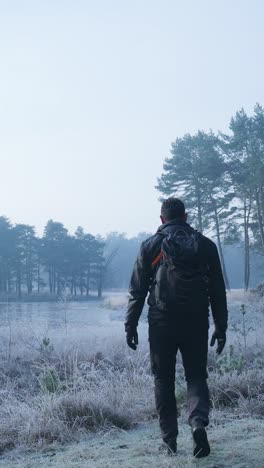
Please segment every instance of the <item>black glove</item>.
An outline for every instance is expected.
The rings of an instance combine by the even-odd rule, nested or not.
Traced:
[[[126,333],[126,338],[127,344],[131,349],[136,350],[137,348],[138,342],[138,338],[137,327],[133,326],[129,326],[127,325],[125,329]]]
[[[217,339],[217,347],[216,352],[219,356],[221,354],[225,346],[226,342],[226,333],[215,329],[211,339],[210,345],[212,348],[215,344],[215,343]]]

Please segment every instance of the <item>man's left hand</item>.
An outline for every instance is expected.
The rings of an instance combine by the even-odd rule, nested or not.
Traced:
[[[138,342],[138,338],[137,327],[130,326],[126,326],[126,338],[127,344],[131,349],[136,350],[137,348]]]
[[[211,340],[210,345],[212,348],[217,340],[217,347],[216,352],[219,356],[221,354],[225,346],[226,342],[226,333],[224,332],[222,332],[216,329],[213,334]]]

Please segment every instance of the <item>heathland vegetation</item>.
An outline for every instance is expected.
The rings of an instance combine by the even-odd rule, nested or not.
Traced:
[[[69,323],[59,329],[33,331],[12,322],[1,327],[0,406],[0,449],[3,455],[0,459],[0,465],[26,467],[44,466],[109,467],[118,462],[123,467],[149,466],[166,467],[176,466],[183,467],[191,466],[191,435],[187,426],[186,389],[182,364],[179,357],[177,364],[177,383],[176,388],[181,426],[178,460],[170,460],[159,454],[158,447],[160,441],[155,409],[153,385],[148,352],[147,321],[141,321],[139,329],[140,344],[136,354],[126,346],[123,326],[126,298],[124,297],[119,310],[111,312],[112,321],[107,320],[110,312],[104,307],[99,312],[106,317],[105,326],[95,328],[83,323]],[[250,459],[254,461],[253,467],[260,467],[263,460],[263,419],[264,411],[263,360],[263,299],[260,295],[240,292],[228,295],[230,318],[228,341],[225,353],[218,358],[214,350],[210,350],[208,362],[212,412],[209,434],[213,447],[213,451],[209,461],[200,466],[220,466],[247,467]],[[111,297],[107,304],[111,307]]]

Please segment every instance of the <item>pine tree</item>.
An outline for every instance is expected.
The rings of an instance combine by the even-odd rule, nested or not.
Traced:
[[[226,270],[222,245],[223,232],[231,223],[233,212],[230,208],[230,203],[233,199],[234,195],[228,184],[226,163],[219,139],[212,132],[208,133],[199,131],[195,136],[185,135],[182,139],[178,139],[172,144],[171,157],[166,159],[164,166],[164,171],[158,182],[158,190],[165,195],[182,197],[190,213],[190,218],[194,225],[202,232],[206,229],[213,230],[216,236],[221,260],[226,287],[230,288]]]

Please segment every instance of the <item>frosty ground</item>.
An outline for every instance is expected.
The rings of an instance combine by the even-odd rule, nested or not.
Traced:
[[[221,468],[225,467],[248,468],[262,468],[264,457],[263,439],[264,429],[264,421],[259,420],[248,417],[236,421],[225,419],[222,424],[215,423],[214,418],[209,431],[212,448],[212,452],[209,458],[202,460],[194,460],[190,455],[192,445],[189,428],[183,421],[179,438],[179,451],[176,457],[168,458],[158,452],[157,447],[160,442],[158,428],[156,423],[140,424],[137,428],[130,431],[120,431],[112,430],[107,433],[94,436],[87,436],[78,442],[62,446],[56,444],[48,447],[40,452],[36,450],[26,453],[15,451],[0,462],[0,466],[5,467],[9,466],[18,468],[49,467],[81,468],[88,467],[108,468],[118,466],[125,468],[158,467],[156,468],[188,467]]]
[[[123,320],[126,298],[119,295],[107,299],[100,313],[107,315],[106,326],[72,327],[67,323],[67,330],[52,330],[36,334],[18,325],[1,327],[0,396],[0,466],[29,467],[47,466],[54,467],[111,467],[117,464],[122,467],[183,467],[194,466],[209,467],[262,468],[264,464],[264,351],[263,335],[264,327],[263,300],[236,291],[229,294],[230,324],[229,338],[225,354],[217,359],[214,351],[210,351],[208,364],[212,406],[211,423],[208,430],[213,452],[207,460],[196,461],[191,455],[192,443],[185,407],[185,385],[182,366],[179,358],[177,365],[177,395],[180,413],[179,453],[176,457],[168,458],[158,453],[160,439],[153,398],[153,380],[150,372],[147,339],[147,324],[143,319],[139,330],[140,346],[136,354],[127,348],[124,341]]]

